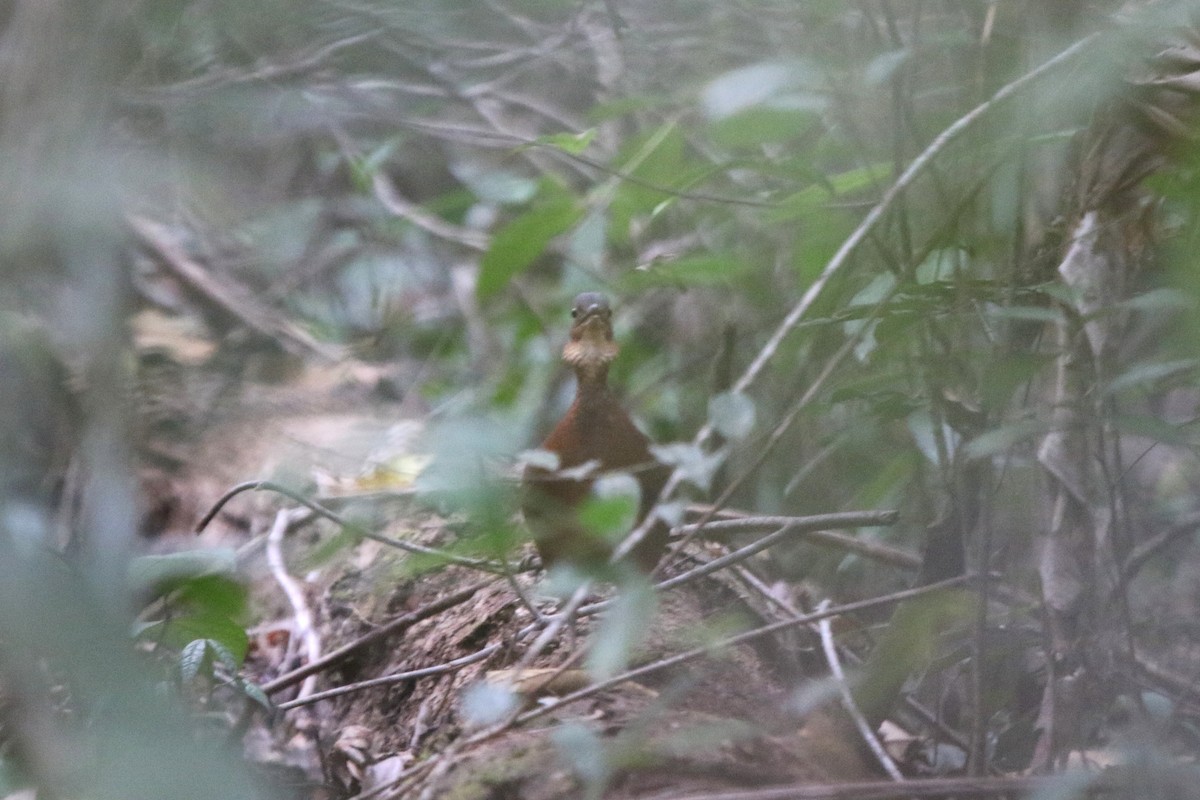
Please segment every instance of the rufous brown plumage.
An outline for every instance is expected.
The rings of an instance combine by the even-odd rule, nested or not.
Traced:
[[[587,529],[579,520],[578,511],[590,495],[597,474],[610,471],[627,471],[636,478],[642,492],[637,524],[650,512],[670,472],[649,453],[649,439],[634,425],[607,384],[608,369],[620,349],[613,339],[611,307],[602,294],[587,292],[576,297],[572,310],[573,323],[562,360],[574,369],[578,384],[574,402],[540,448],[558,455],[558,471],[529,464],[524,473],[525,494],[522,507],[542,559],[547,566],[566,561],[582,565],[603,564],[611,555],[613,545]],[[630,561],[647,573],[655,567],[666,549],[670,529],[659,519],[630,554]],[[567,476],[562,474],[591,462],[596,466],[581,476]]]

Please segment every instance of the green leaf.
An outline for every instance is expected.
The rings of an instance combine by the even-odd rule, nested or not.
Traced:
[[[491,297],[505,288],[509,281],[525,270],[539,257],[554,238],[567,230],[581,218],[583,210],[572,196],[558,196],[533,208],[510,222],[494,234],[490,248],[481,259],[477,293],[480,299]]]
[[[1046,432],[1047,424],[1040,420],[1026,419],[1003,425],[980,434],[965,445],[964,452],[969,459],[978,459],[985,458],[1005,452],[1015,445]]]
[[[246,697],[257,703],[263,708],[268,711],[273,710],[273,705],[267,695],[260,686],[252,682],[247,681],[239,677],[236,684]]]
[[[745,263],[731,254],[725,253],[713,253],[687,256],[671,261],[657,261],[639,268],[628,275],[629,289],[636,290],[660,286],[668,286],[682,288],[728,285],[747,270]]]
[[[1196,308],[1196,300],[1178,289],[1162,288],[1145,292],[1118,303],[1117,307],[1146,312],[1190,311]]]
[[[191,614],[169,619],[156,631],[158,639],[168,646],[185,649],[196,640],[212,640],[223,648],[222,657],[228,654],[229,662],[236,667],[244,657],[249,645],[249,638],[244,629],[227,617],[213,614]]]
[[[888,162],[878,162],[827,177],[824,183],[808,187],[786,198],[780,203],[780,207],[771,212],[768,216],[773,222],[784,222],[809,216],[835,199],[889,182],[893,166]]]
[[[728,148],[755,148],[764,144],[790,141],[807,133],[820,123],[822,117],[814,110],[786,108],[754,107],[723,118],[709,125],[709,136],[716,145]]]
[[[1103,389],[1104,394],[1114,394],[1129,388],[1150,388],[1156,383],[1166,378],[1190,372],[1200,367],[1200,361],[1193,359],[1185,359],[1167,362],[1139,364],[1110,381]]]
[[[1041,306],[1003,306],[988,304],[984,309],[984,313],[990,318],[1024,322],[1047,323],[1057,324],[1063,321],[1063,315],[1061,310],[1055,307]]]
[[[189,683],[197,677],[208,661],[208,641],[204,639],[197,639],[188,643],[180,653],[179,666],[181,677],[184,683]]]
[[[613,606],[604,616],[598,629],[592,639],[592,646],[588,653],[587,667],[594,680],[604,680],[626,669],[634,651],[644,639],[655,610],[656,597],[648,581],[639,579],[622,585],[613,600]]]
[[[895,276],[889,272],[880,272],[867,285],[857,292],[849,302],[848,306],[873,306],[886,297],[892,292],[897,282]]]
[[[510,687],[480,681],[469,686],[463,694],[461,709],[465,719],[475,726],[482,727],[499,723],[519,706],[519,698]]]
[[[618,541],[626,535],[633,525],[640,500],[640,487],[636,480],[628,473],[614,473],[600,476],[594,485],[593,494],[580,510],[579,519],[586,529],[609,541]]]
[[[709,119],[720,120],[756,106],[789,107],[797,94],[812,97],[816,96],[814,91],[824,87],[825,81],[820,69],[802,59],[762,62],[740,67],[720,75],[706,86],[702,95],[704,110]]]
[[[951,280],[959,267],[970,263],[968,254],[962,248],[940,248],[932,251],[928,256],[916,269],[915,276],[918,284],[928,284]]]
[[[866,67],[864,71],[864,78],[867,85],[873,87],[880,86],[890,79],[896,72],[911,56],[911,51],[907,48],[882,53],[875,57]]]
[[[236,570],[236,554],[232,548],[215,548],[211,549],[185,551],[169,554],[140,556],[131,561],[128,571],[128,578],[131,590],[140,595],[153,589],[171,586],[191,578],[204,575],[232,575]]]
[[[561,757],[570,767],[572,771],[589,787],[597,787],[588,796],[599,796],[598,790],[605,786],[613,772],[606,743],[597,734],[579,722],[570,722],[553,730],[550,737]]]
[[[538,189],[537,181],[514,172],[483,165],[475,161],[468,160],[460,162],[452,162],[449,166],[455,177],[467,186],[474,197],[480,200],[501,205],[512,205],[528,203],[536,196]]]
[[[655,458],[661,462],[679,469],[685,479],[704,491],[708,491],[715,472],[725,460],[727,453],[722,449],[710,454],[697,446],[689,443],[673,443],[664,445],[652,445],[650,449]]]
[[[743,393],[726,392],[713,397],[709,402],[709,418],[717,431],[727,438],[733,440],[742,440],[754,429],[756,410],[753,400]]]
[[[1192,446],[1195,438],[1189,434],[1188,427],[1171,424],[1158,417],[1146,415],[1116,415],[1114,421],[1116,426],[1119,431],[1145,437],[1166,444],[1176,446]]]
[[[235,656],[226,645],[221,642],[214,639],[207,639],[207,645],[215,660],[219,662],[228,669],[235,672],[240,667],[240,659]]]
[[[246,587],[228,575],[220,574],[211,574],[192,578],[180,586],[177,595],[176,604],[231,618],[239,616],[245,611],[247,591]]]
[[[590,128],[577,134],[566,132],[542,136],[537,138],[536,143],[552,147],[573,155],[577,155],[583,152],[595,138],[596,128]]]

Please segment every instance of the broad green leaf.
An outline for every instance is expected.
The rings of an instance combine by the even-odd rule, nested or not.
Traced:
[[[1145,292],[1118,303],[1118,307],[1147,312],[1191,311],[1196,308],[1195,299],[1179,289],[1161,288]]]
[[[911,52],[908,48],[904,48],[879,54],[869,62],[864,71],[864,78],[867,85],[875,87],[880,86],[890,79],[896,72],[911,56]]]
[[[498,169],[489,163],[468,160],[450,162],[447,166],[456,178],[468,187],[472,195],[478,200],[503,205],[516,205],[529,202],[536,196],[538,189],[537,181],[518,173],[502,169]]]
[[[195,640],[213,640],[223,646],[230,655],[233,664],[240,664],[248,648],[249,640],[245,630],[227,617],[213,614],[194,614],[168,619],[154,637],[170,647],[183,648]]]
[[[1193,446],[1196,438],[1186,426],[1174,425],[1165,421],[1159,417],[1146,415],[1116,415],[1114,421],[1118,431],[1145,437],[1166,444],[1176,446]]]
[[[579,519],[586,529],[609,541],[618,541],[626,535],[633,525],[640,500],[640,489],[636,480],[628,473],[613,473],[598,477],[593,489],[594,496],[589,499],[580,510]]]
[[[220,663],[228,669],[235,672],[240,667],[240,658],[236,657],[222,642],[214,639],[208,639],[206,642],[207,646],[215,661]]]
[[[1047,424],[1041,420],[1027,419],[1014,422],[994,428],[975,437],[965,445],[964,452],[969,459],[985,458],[1005,452],[1018,443],[1029,440],[1047,431]]]
[[[184,683],[189,683],[197,677],[208,660],[208,639],[196,639],[186,644],[180,654],[179,661],[180,674]]]
[[[997,358],[982,352],[972,358],[983,364],[980,399],[984,409],[990,411],[998,411],[1006,407],[1016,389],[1032,380],[1043,370],[1053,363],[1053,355],[1044,353],[1016,352]]]
[[[743,439],[751,432],[755,424],[756,410],[753,400],[743,393],[726,392],[709,399],[709,418],[717,431],[727,438],[735,441]]]
[[[598,629],[592,638],[587,663],[589,673],[596,680],[604,680],[622,671],[628,666],[635,648],[643,641],[654,613],[656,602],[655,595],[649,583],[642,578],[622,584],[613,601],[613,606],[604,616]]]
[[[906,419],[907,426],[916,446],[929,462],[935,464],[939,463],[940,455],[934,418],[926,409],[922,408],[910,413]],[[953,434],[943,425],[943,434],[947,439]]]
[[[525,270],[540,256],[551,241],[578,221],[582,215],[582,207],[570,196],[560,196],[536,206],[510,222],[494,234],[490,248],[481,259],[477,293],[480,299],[491,297],[505,288],[509,281]]]
[[[128,571],[130,587],[136,593],[147,592],[154,588],[176,583],[202,575],[232,575],[236,570],[236,554],[232,548],[214,548],[210,549],[183,551],[169,554],[140,556],[131,561]]]
[[[820,115],[813,110],[785,108],[753,107],[718,120],[709,126],[709,136],[715,144],[728,148],[754,148],[764,144],[789,141],[805,134],[822,121]]]
[[[614,769],[609,759],[609,750],[604,739],[579,722],[569,722],[552,730],[550,737],[561,757],[570,767],[573,773],[579,777],[592,790],[586,797],[598,797],[611,777]]]
[[[810,186],[784,199],[777,208],[768,215],[772,221],[783,222],[806,217],[814,213],[835,199],[889,182],[893,166],[887,162],[878,162],[866,166],[829,176],[825,179],[825,183]]]
[[[1160,724],[1168,722],[1176,713],[1176,706],[1172,699],[1158,692],[1146,690],[1141,692],[1141,705],[1155,722]]]
[[[474,726],[484,727],[496,724],[503,720],[519,706],[519,699],[511,688],[480,681],[469,686],[463,694],[461,709],[466,720]]]
[[[711,120],[719,120],[756,106],[778,103],[786,104],[789,96],[795,92],[822,88],[825,82],[821,70],[801,59],[783,61],[761,62],[729,71],[710,82],[703,91],[702,98],[705,113]]]
[[[960,265],[969,264],[968,254],[960,248],[940,248],[931,252],[928,256],[916,269],[915,276],[918,284],[929,284],[951,280]]]
[[[746,264],[728,252],[687,256],[671,261],[659,261],[641,267],[627,276],[631,289],[641,289],[656,286],[667,286],[685,288],[720,285],[727,285],[746,270]]]
[[[573,155],[577,155],[583,152],[595,138],[596,128],[590,128],[577,134],[566,132],[541,136],[536,141],[540,144],[552,147]]]
[[[869,283],[855,294],[848,303],[849,306],[873,306],[892,292],[897,282],[895,276],[889,272],[880,272]]]
[[[273,706],[267,694],[256,684],[239,678],[237,682],[237,686],[247,697],[255,702],[268,711],[272,710]]]
[[[1050,323],[1059,323],[1063,321],[1062,311],[1055,307],[1047,306],[1043,307],[1027,306],[1002,306],[989,304],[984,308],[984,312],[988,317],[1023,322]]]
[[[188,580],[178,588],[175,602],[191,609],[200,609],[208,613],[217,614],[232,618],[239,616],[245,611],[247,591],[246,587],[229,575],[219,574],[199,576]]]
[[[1152,388],[1154,384],[1166,378],[1193,371],[1200,367],[1200,361],[1193,359],[1185,359],[1168,362],[1138,364],[1129,370],[1116,377],[1105,386],[1103,390],[1105,394],[1114,394],[1127,389],[1137,387],[1145,389]]]
[[[238,557],[232,547],[213,547],[158,555],[141,555],[131,561],[128,576],[132,593],[138,595],[163,594],[181,584],[201,576],[232,576],[238,569]]]
[[[679,469],[685,479],[704,491],[708,491],[715,472],[725,460],[727,454],[723,449],[710,454],[695,445],[687,443],[672,443],[664,445],[651,445],[651,452],[659,461]]]

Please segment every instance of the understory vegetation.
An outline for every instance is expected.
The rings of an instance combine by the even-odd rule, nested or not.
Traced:
[[[1196,422],[1200,401],[1200,126],[1200,6],[1177,1],[607,0],[13,0],[0,15],[0,798],[37,786],[40,797],[752,797],[772,786],[805,796],[1199,796],[1194,756],[1200,744],[1200,468]],[[519,510],[519,471],[572,399],[571,376],[560,360],[572,297],[586,290],[609,297],[619,349],[608,380],[675,475],[657,513],[677,527],[678,558],[655,574],[539,572]],[[636,507],[617,478],[584,511],[589,525],[619,541]],[[903,772],[910,788],[879,786]]]

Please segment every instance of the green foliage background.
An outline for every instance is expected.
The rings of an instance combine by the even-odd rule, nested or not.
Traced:
[[[537,441],[570,395],[556,357],[572,295],[599,288],[616,299],[622,355],[612,375],[635,414],[660,442],[689,442],[709,420],[710,400],[755,371],[713,421],[732,428],[711,493],[738,507],[771,514],[900,507],[905,523],[888,531],[861,531],[917,549],[928,526],[952,517],[968,536],[973,563],[1031,579],[1048,510],[1034,448],[1053,423],[1049,392],[1060,351],[1045,331],[1071,313],[1056,267],[1078,217],[1125,173],[1121,152],[1093,160],[1097,132],[1174,120],[1123,152],[1150,176],[1136,193],[1143,224],[1112,232],[1108,245],[1126,257],[1125,293],[1096,313],[1129,315],[1127,346],[1089,381],[1115,431],[1174,454],[1162,473],[1109,485],[1130,548],[1190,506],[1194,442],[1190,416],[1166,412],[1165,397],[1195,396],[1196,155],[1186,87],[1164,107],[1150,89],[1172,65],[1152,60],[1190,24],[1190,3],[880,2],[531,0],[92,3],[85,15],[71,2],[17,2],[3,17],[3,53],[15,76],[0,100],[5,189],[3,329],[33,315],[55,331],[56,352],[83,371],[84,407],[69,410],[94,473],[105,476],[77,524],[80,573],[119,620],[134,508],[120,380],[126,314],[133,304],[163,304],[137,272],[147,254],[122,215],[144,216],[169,225],[192,256],[318,337],[370,362],[406,364],[412,391],[438,413],[437,431],[470,430],[450,450],[479,444],[480,458],[507,457]],[[960,118],[1088,35],[1091,43],[1002,99],[935,153],[847,256],[840,249],[890,187]],[[9,564],[32,557],[19,546],[20,510],[52,505],[34,489],[43,466],[14,444],[2,455]],[[862,594],[871,568],[859,560],[800,546],[776,555],[779,573]],[[10,431],[29,431],[33,400],[2,409]],[[41,612],[8,606],[2,640],[20,642],[18,614]],[[698,497],[704,458],[681,456]],[[777,341],[771,336],[801,303],[805,310]],[[491,495],[460,500],[465,508],[494,507]],[[215,332],[233,327],[228,319],[207,319]],[[1134,603],[1134,628],[1151,613]]]

